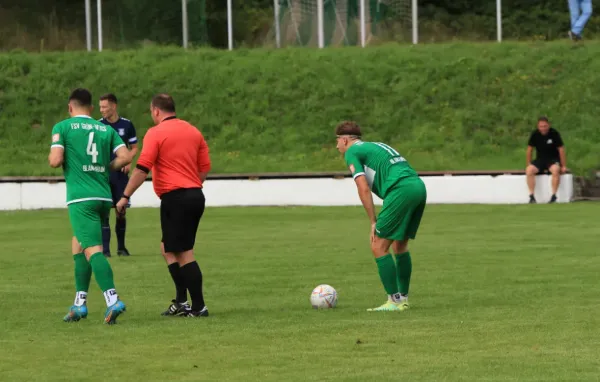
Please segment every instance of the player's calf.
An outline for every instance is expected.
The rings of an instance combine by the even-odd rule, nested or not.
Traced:
[[[407,301],[412,270],[412,261],[410,253],[408,250],[408,240],[400,240],[402,241],[395,240],[392,245],[392,249],[395,254],[395,259],[397,270],[397,279],[401,301]]]
[[[388,297],[388,301],[383,305],[376,309],[385,310],[393,309],[395,307],[388,305],[391,303],[397,303],[401,301],[397,279],[397,269],[392,255],[388,251],[392,243],[392,240],[382,238],[376,235],[372,238],[371,248],[374,255],[381,282]],[[376,228],[375,232],[378,233]]]
[[[89,257],[89,261],[95,278],[97,283],[104,295],[107,307],[104,322],[108,324],[114,324],[118,316],[126,310],[125,304],[120,300],[116,291],[114,282],[112,269],[108,261],[102,254],[102,247],[98,245],[88,247],[84,250],[86,257]]]
[[[117,214],[115,228],[115,232],[117,237],[118,245],[118,256],[131,256],[125,245],[126,224],[126,220],[125,213],[121,214]]]
[[[102,231],[102,239],[103,253],[105,257],[111,257],[110,249],[111,231],[110,225],[108,219],[105,219],[102,223],[101,229]]]

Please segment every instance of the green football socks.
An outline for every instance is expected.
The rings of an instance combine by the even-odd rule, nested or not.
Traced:
[[[412,270],[412,264],[411,259],[410,252],[405,252],[404,254],[395,254],[397,269],[397,280],[399,291],[402,295],[407,295],[409,291],[409,287]]]
[[[76,306],[81,306],[85,304],[87,299],[87,294],[89,287],[91,279],[92,273],[92,269],[84,254],[80,253],[73,256],[75,264],[74,272],[75,280],[76,294],[74,304]]]
[[[113,278],[113,272],[109,262],[101,252],[99,252],[92,255],[89,262],[93,271],[97,283],[102,291],[103,291],[107,306],[112,306],[118,299]]]
[[[385,254],[387,255],[375,259],[376,261],[380,278],[385,290],[388,295],[392,296],[398,293],[397,271],[395,262],[391,254]]]
[[[79,291],[87,292],[89,288],[90,283],[92,274],[92,269],[84,254],[80,253],[73,256],[75,264],[75,282],[76,290]]]

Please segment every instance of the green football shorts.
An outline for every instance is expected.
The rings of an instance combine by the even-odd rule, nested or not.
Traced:
[[[415,177],[401,180],[389,191],[383,202],[383,206],[378,216],[375,229],[377,236],[385,239],[403,241],[401,240],[415,239],[424,211],[426,205],[427,193],[424,183],[420,178]]]
[[[102,222],[109,218],[110,210],[112,206],[112,202],[97,200],[89,200],[70,204],[68,206],[69,215],[74,235],[82,247],[84,249],[102,244]]]

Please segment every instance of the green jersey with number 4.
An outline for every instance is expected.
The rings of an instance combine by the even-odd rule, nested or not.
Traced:
[[[64,162],[63,166],[67,192],[67,204],[91,200],[102,200],[112,202],[111,192],[109,182],[109,167],[111,159],[111,154],[125,144],[114,129],[99,122],[87,116],[76,116],[57,123],[52,129],[52,147],[62,147],[64,151]]]
[[[345,154],[345,160],[354,178],[364,174],[369,185],[373,193],[383,200],[385,198],[389,190],[401,180],[407,178],[419,177],[417,173],[409,164],[406,159],[399,154],[395,149],[383,143],[373,142],[356,141],[353,145],[349,147]]]

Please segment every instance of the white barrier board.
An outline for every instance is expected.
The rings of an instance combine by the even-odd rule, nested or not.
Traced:
[[[310,178],[306,179],[227,180],[207,180],[204,189],[208,207],[229,206],[278,206],[285,205],[330,206],[361,205],[353,179]],[[519,204],[528,202],[528,191],[524,175],[475,175],[471,176],[422,176],[428,192],[428,204]],[[0,210],[65,208],[66,183],[40,183],[0,183]],[[151,182],[145,182],[131,199],[132,207],[159,207],[160,201],[153,191]],[[550,175],[538,175],[535,195],[538,203],[546,203],[551,197]],[[571,202],[573,195],[573,176],[569,174],[561,175],[561,183],[557,195],[559,203]],[[376,204],[380,205],[382,201],[374,197]]]

